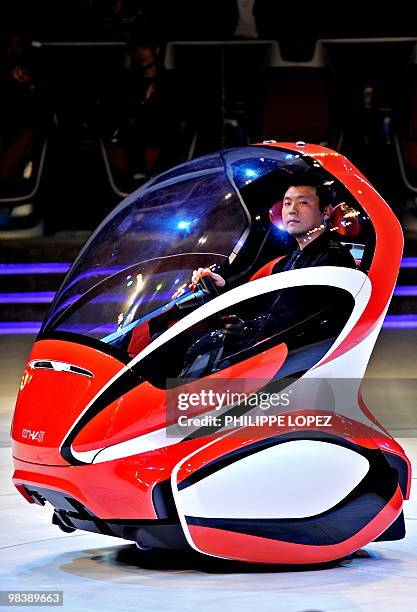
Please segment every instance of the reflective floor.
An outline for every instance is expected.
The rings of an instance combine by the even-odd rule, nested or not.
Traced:
[[[334,568],[311,571],[278,571],[274,568],[228,564],[209,559],[191,558],[175,553],[141,553],[132,545],[115,538],[76,532],[67,536],[50,523],[50,513],[44,508],[26,503],[13,487],[10,479],[12,471],[9,435],[10,423],[17,387],[33,338],[29,336],[0,336],[0,509],[1,525],[0,590],[64,590],[64,610],[182,610],[275,611],[333,611],[380,610],[415,611],[417,607],[417,410],[415,398],[410,393],[410,379],[417,379],[417,365],[415,357],[417,330],[384,330],[380,336],[367,372],[369,378],[390,378],[391,391],[388,399],[396,404],[390,408],[387,401],[369,405],[385,425],[389,425],[407,451],[414,465],[416,477],[413,481],[412,498],[405,506],[407,533],[406,540],[388,543],[372,543],[349,560]]]

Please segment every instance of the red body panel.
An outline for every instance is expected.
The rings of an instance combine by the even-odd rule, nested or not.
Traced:
[[[15,471],[13,475],[14,485],[26,484],[53,489],[68,494],[84,505],[97,516],[104,519],[157,519],[152,500],[152,489],[158,483],[170,477],[173,467],[185,456],[200,447],[203,440],[199,439],[138,455],[97,464],[81,466],[52,466],[28,463],[14,458]]]
[[[115,444],[169,425],[167,421],[166,404],[166,391],[156,388],[146,382],[126,394],[119,400],[109,405],[87,424],[74,441],[73,448],[77,451],[85,451]],[[260,354],[231,366],[221,371],[184,386],[181,390],[190,392],[195,391],[202,386],[206,386],[208,380],[253,379],[255,386],[252,391],[257,391],[257,386],[266,380],[270,380],[284,362],[288,352],[283,343]],[[189,415],[199,414],[208,410],[196,407],[194,411],[190,411]]]
[[[176,481],[179,483],[196,471],[211,462],[220,459],[226,454],[239,450],[258,441],[274,437],[278,434],[282,435],[314,431],[326,435],[330,434],[344,439],[364,448],[371,449],[379,448],[383,451],[392,453],[407,459],[402,448],[391,438],[385,438],[372,428],[332,413],[331,427],[324,427],[280,426],[278,433],[272,426],[256,427],[255,434],[253,427],[242,428],[226,436],[222,437],[215,443],[203,448],[188,459],[186,464],[179,468]],[[330,414],[324,411],[303,409],[298,411],[290,411],[294,419],[298,416],[325,416]],[[411,467],[408,475],[411,475]]]
[[[100,390],[124,365],[115,358],[90,347],[60,340],[41,340],[34,344],[28,363],[34,359],[63,361],[86,369],[94,373],[94,379],[70,373],[39,369],[33,371],[28,365],[23,375],[14,416],[12,436],[13,440],[13,455],[20,459],[34,463],[58,465],[68,465],[60,455],[59,448],[66,434],[87,404]],[[24,437],[24,430],[44,433],[41,441],[33,440]]]
[[[338,559],[348,555],[364,546],[379,536],[397,517],[401,511],[402,505],[402,495],[398,486],[395,493],[390,501],[383,509],[366,527],[344,542],[328,546],[312,546],[273,540],[260,537],[211,528],[189,525],[190,533],[197,547],[206,554],[250,562],[261,563],[310,564],[326,562]]]

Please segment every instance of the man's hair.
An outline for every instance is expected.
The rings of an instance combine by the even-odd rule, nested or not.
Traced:
[[[334,206],[336,203],[336,192],[330,181],[321,181],[314,177],[305,176],[293,180],[287,187],[293,186],[296,187],[307,186],[315,188],[319,201],[319,206],[321,212],[328,206]]]
[[[336,202],[336,193],[334,189],[331,185],[321,183],[321,184],[316,185],[316,192],[319,199],[319,207],[322,212],[327,206],[334,206]]]

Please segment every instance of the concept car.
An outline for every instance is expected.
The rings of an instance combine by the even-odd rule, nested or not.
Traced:
[[[361,173],[342,155],[317,145],[267,142],[203,156],[163,173],[129,196],[105,219],[82,250],[56,296],[32,350],[22,378],[12,429],[15,485],[28,502],[52,506],[52,522],[68,533],[78,529],[116,536],[136,542],[140,548],[169,548],[194,550],[210,556],[256,563],[313,564],[339,560],[373,541],[404,538],[403,500],[409,498],[411,465],[403,450],[365,407],[360,384],[393,293],[402,254],[403,234],[394,213]],[[275,262],[296,248],[295,240],[283,228],[281,214],[283,196],[288,186],[310,184],[312,179],[333,191],[334,203],[326,228],[352,256],[354,266],[313,266],[274,273]],[[279,406],[250,407],[226,399],[220,408],[194,401],[187,407],[174,402],[211,389],[228,389],[249,390],[249,398],[272,389],[288,399]],[[197,268],[213,268],[227,281],[221,292],[204,277],[193,292],[189,281]],[[225,333],[224,319],[229,314],[251,323],[256,332]],[[275,424],[256,427],[242,417],[269,413],[276,416]],[[284,314],[262,322],[278,302]],[[299,390],[289,402],[290,385]],[[225,416],[237,418],[226,428]]]

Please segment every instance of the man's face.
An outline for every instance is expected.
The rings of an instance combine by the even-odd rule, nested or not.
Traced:
[[[324,219],[328,217],[327,210],[320,212],[319,201],[315,187],[311,186],[291,186],[284,195],[282,211],[282,217],[284,229],[290,234],[295,237],[301,237],[314,228],[318,228],[323,225]]]
[[[141,68],[145,69],[154,65],[156,60],[157,50],[150,46],[138,46],[134,53],[134,57],[138,64]]]

